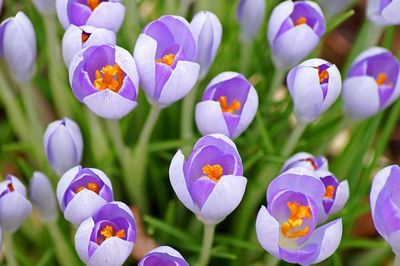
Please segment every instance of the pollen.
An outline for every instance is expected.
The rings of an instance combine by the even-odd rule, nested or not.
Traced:
[[[114,234],[114,230],[112,226],[110,225],[106,225],[100,232],[100,234],[104,237],[104,241],[105,240],[111,237],[117,237],[122,239],[126,237],[126,234],[124,229],[122,229],[118,231]],[[100,244],[102,244],[98,242],[100,241],[96,241]]]
[[[96,78],[93,84],[99,90],[103,90],[108,89],[113,91],[114,92],[118,92],[120,89],[122,85],[124,77],[124,74],[122,70],[119,66],[120,65],[116,64],[112,66],[108,65],[104,67],[99,71],[98,69],[96,72]]]
[[[309,206],[305,206],[301,205],[296,202],[289,202],[288,201],[287,206],[290,212],[290,216],[288,220],[284,223],[281,226],[281,230],[282,234],[288,238],[297,238],[302,237],[308,234],[310,230],[308,226],[305,227],[301,229],[295,230],[297,228],[303,225],[303,219],[310,219],[311,217],[311,211]]]
[[[75,190],[75,192],[76,194],[86,189],[94,192],[97,194],[99,193],[99,186],[95,183],[88,183],[87,187],[82,186]]]
[[[385,84],[391,87],[393,86],[393,83],[392,83],[388,81],[388,77],[386,73],[379,73],[377,79],[376,77],[376,82],[378,86],[381,86]]]
[[[81,39],[83,45],[86,41],[87,41],[91,34],[84,32],[82,32]]]
[[[220,105],[221,109],[224,113],[228,112],[232,114],[236,111],[240,110],[241,106],[240,102],[236,100],[232,101],[232,103],[230,104],[228,104],[227,97],[225,96],[221,96],[218,101]]]
[[[7,186],[8,190],[11,192],[15,191],[14,187],[12,183],[9,183]]]
[[[300,17],[300,19],[299,17],[295,23],[296,26],[303,25],[301,24],[306,24],[307,22],[307,18],[305,17]]]
[[[326,188],[326,190],[323,198],[328,199],[333,199],[335,191],[335,187],[331,185],[328,185]]]
[[[174,64],[175,55],[171,53],[167,55],[166,55],[161,58],[156,60],[156,63],[160,63],[168,65],[168,66],[172,66],[173,62]]]
[[[92,11],[94,10],[100,5],[101,1],[99,0],[87,0],[87,4]]]
[[[218,182],[222,176],[223,174],[223,170],[222,166],[218,164],[212,165],[206,164],[208,165],[203,166],[202,169],[203,174],[207,176],[212,180],[216,182]]]
[[[318,168],[313,159],[306,159],[306,162],[310,163],[314,170],[318,170],[316,169]]]
[[[318,70],[319,81],[321,85],[323,83],[329,78],[329,71],[328,73],[327,69],[321,71],[320,67],[316,67],[314,68]]]

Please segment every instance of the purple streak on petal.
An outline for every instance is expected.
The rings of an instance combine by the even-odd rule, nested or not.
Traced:
[[[283,34],[287,31],[294,27],[294,26],[293,22],[291,18],[287,18],[282,24],[277,34],[276,33],[275,39],[282,35]]]
[[[96,71],[101,69],[106,66],[109,65],[113,66],[115,63],[115,48],[109,45],[102,45],[96,47],[93,49],[89,49],[85,51],[83,55],[84,57],[84,63],[82,67],[83,71],[87,72],[92,83],[93,83],[96,78]]]
[[[67,12],[70,23],[78,26],[85,25],[92,12],[90,8],[86,5],[77,1],[69,1],[67,5]]]
[[[224,112],[226,113],[223,113],[224,118],[226,122],[229,132],[230,136],[233,136],[239,123],[241,117],[240,115],[232,114],[228,112]]]
[[[393,0],[381,0],[380,3],[380,11],[382,12],[385,7],[389,5],[392,1]]]
[[[124,77],[123,83],[119,91],[118,90],[118,94],[130,100],[135,101],[136,101],[137,97],[135,86],[132,80],[127,76]]]
[[[297,263],[303,265],[309,265],[308,261],[313,261],[316,257],[317,256],[316,252],[318,249],[318,245],[316,244],[309,244],[299,249],[291,250],[280,247],[280,255],[282,259],[290,263]]]
[[[209,178],[205,177],[200,177],[202,178],[197,179],[192,185],[189,191],[193,200],[198,206],[201,209],[216,185],[216,182],[215,182]]]
[[[156,72],[155,76],[156,80],[156,86],[155,88],[153,97],[156,99],[158,99],[159,98],[164,87],[164,86],[170,77],[173,71],[173,69],[167,65],[162,63],[156,63]]]
[[[186,261],[181,258],[175,257],[165,253],[154,252],[147,255],[146,256],[139,264],[139,266],[189,266],[189,265]]]
[[[8,19],[7,19],[1,23],[0,28],[0,58],[3,57],[4,51],[3,47],[4,43],[4,31],[7,25],[11,20],[11,18],[10,18]]]

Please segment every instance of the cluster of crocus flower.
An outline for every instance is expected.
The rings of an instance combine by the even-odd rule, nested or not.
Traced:
[[[331,173],[326,170],[327,166],[326,159],[305,153],[293,155],[285,165],[282,173],[271,182],[267,190],[267,207],[262,206],[257,216],[256,225],[257,237],[263,248],[274,256],[291,263],[297,263],[303,265],[308,265],[320,262],[332,255],[340,243],[342,232],[342,223],[340,218],[322,225],[330,215],[337,213],[344,205],[349,197],[349,193],[347,181],[339,182]]]
[[[400,10],[400,0],[367,0],[367,14],[368,18],[376,24],[380,26],[395,25],[400,25],[400,18],[399,14]]]

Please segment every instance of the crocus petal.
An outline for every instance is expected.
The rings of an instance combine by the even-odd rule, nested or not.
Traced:
[[[30,181],[30,196],[32,201],[38,209],[43,220],[47,222],[55,221],[58,216],[57,204],[55,194],[52,186],[49,180],[43,173],[39,172],[34,172],[33,176]]]
[[[275,7],[273,11],[269,20],[268,31],[268,40],[271,45],[274,41],[283,23],[290,15],[293,11],[294,7],[294,3],[291,1],[284,1]]]
[[[242,40],[247,41],[255,37],[259,31],[265,18],[265,14],[266,4],[264,0],[241,0],[238,7],[238,18],[241,28],[241,36]]]
[[[239,204],[244,194],[247,182],[246,178],[242,176],[227,175],[222,177],[216,185],[204,205],[200,212],[199,217],[203,222],[211,224],[215,224],[221,221],[235,209]]]
[[[161,246],[159,247],[154,249],[149,253],[166,253],[172,256],[179,258],[184,259],[182,255],[176,250],[168,246]]]
[[[400,23],[400,18],[399,14],[400,8],[400,1],[398,0],[392,0],[382,11],[382,17],[388,22],[392,25],[399,25]]]
[[[56,0],[56,9],[58,18],[64,29],[67,29],[70,24],[68,17],[67,10],[68,0]]]
[[[1,197],[0,203],[0,224],[3,230],[11,233],[15,232],[29,215],[32,211],[32,205],[24,196],[17,192],[12,192]]]
[[[125,6],[120,3],[114,2],[101,2],[101,4],[95,9],[87,20],[86,25],[90,25],[99,28],[109,29],[117,33],[121,26],[125,16]]]
[[[137,96],[138,92],[139,82],[139,77],[134,59],[130,53],[128,51],[117,46],[115,49],[115,60],[116,62],[121,68],[127,76],[131,79],[135,86],[136,94]]]
[[[400,253],[400,230],[393,232],[388,236],[388,240],[387,240],[391,247],[392,247],[393,251],[396,255],[399,255]]]
[[[325,111],[336,101],[340,94],[342,90],[342,79],[339,71],[336,66],[337,65],[331,65],[327,70],[329,74],[329,79],[327,93],[322,106],[321,111],[323,112]]]
[[[251,86],[247,100],[243,108],[241,117],[240,118],[238,125],[232,137],[235,138],[242,134],[249,126],[253,120],[255,116],[258,109],[258,105],[259,101],[257,92],[253,86]]]
[[[198,130],[200,131],[202,135],[217,133],[223,134],[227,136],[230,136],[228,128],[225,120],[219,103],[215,101],[203,101],[196,105],[195,115],[195,119]]]
[[[211,80],[209,84],[207,86],[206,90],[211,87],[223,81],[232,79],[240,75],[239,73],[231,71],[226,71],[221,73]]]
[[[110,237],[101,244],[92,255],[87,262],[87,266],[118,266],[123,265],[126,260],[130,255],[133,249],[134,243],[129,241],[124,240],[117,237]]]
[[[349,198],[350,193],[349,190],[349,185],[347,180],[344,181],[339,183],[338,187],[337,188],[335,199],[331,209],[330,210],[328,214],[331,215],[335,214],[336,213],[341,210],[346,203]]]
[[[278,222],[275,218],[270,215],[265,206],[262,206],[259,211],[256,220],[256,229],[258,241],[265,250],[270,253],[277,258],[280,258],[279,245],[279,238],[280,226]]]
[[[76,232],[75,237],[75,248],[81,260],[85,262],[89,260],[88,248],[90,241],[91,233],[94,227],[94,222],[92,218],[88,218],[80,224]]]

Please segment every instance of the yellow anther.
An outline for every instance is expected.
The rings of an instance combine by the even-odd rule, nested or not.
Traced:
[[[163,56],[163,58],[158,59],[157,58],[156,63],[161,63],[165,64],[169,66],[172,66],[173,62],[174,64],[175,55],[171,53],[170,54]]]
[[[76,194],[86,189],[87,189],[96,193],[97,195],[99,192],[99,186],[95,183],[88,183],[87,187],[83,186],[82,186],[75,190],[75,192]]]
[[[307,18],[305,17],[300,17],[295,23],[296,26],[303,25],[301,24],[306,24],[307,22]]]
[[[290,217],[289,218],[286,222],[281,225],[281,231],[283,235],[289,238],[295,238],[302,237],[306,235],[307,235],[310,230],[308,226],[305,227],[299,230],[294,230],[295,228],[300,227],[303,223],[303,219],[310,219],[311,217],[311,211],[309,206],[305,206],[301,205],[296,202],[288,202],[287,205],[289,209],[290,213]]]
[[[328,185],[326,188],[325,195],[324,193],[324,198],[329,199],[333,199],[335,191],[335,187],[331,185]]]
[[[122,69],[118,66],[118,64],[113,65],[115,66],[108,65],[104,67],[99,71],[98,69],[96,72],[96,78],[93,84],[99,90],[109,89],[115,92],[118,92],[122,85],[124,77]]]
[[[99,4],[100,6],[101,1],[99,0],[87,0],[87,4],[92,11],[98,7]]]
[[[388,77],[386,73],[379,73],[377,79],[376,77],[376,82],[378,86],[384,85],[385,84],[391,87],[393,86],[393,83],[389,82],[388,81]]]
[[[316,169],[317,171],[318,166],[315,164],[314,160],[310,159],[307,159],[306,162],[310,163],[315,171]]]
[[[82,31],[81,40],[83,45],[86,41],[87,41],[90,36],[90,34],[83,32]]]
[[[222,166],[218,164],[212,165],[206,164],[208,165],[203,166],[202,169],[204,175],[206,175],[212,180],[216,182],[218,182],[222,176],[223,174],[223,170]]]
[[[221,109],[224,113],[227,112],[232,113],[232,114],[236,111],[240,110],[241,106],[240,102],[236,100],[234,100],[229,106],[226,96],[221,96],[218,101],[220,105]]]
[[[97,240],[97,243],[100,244],[105,240],[109,239],[111,237],[117,237],[122,239],[126,237],[126,234],[124,229],[122,229],[118,231],[114,234],[114,230],[112,226],[110,225],[106,225],[100,232],[100,236],[101,234],[104,238],[104,240]]]

